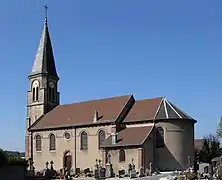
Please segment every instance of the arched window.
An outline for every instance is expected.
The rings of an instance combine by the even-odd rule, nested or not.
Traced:
[[[41,141],[41,137],[42,136],[38,135],[36,137],[36,151],[41,151],[42,150]]]
[[[163,148],[165,143],[164,142],[164,129],[161,127],[157,127],[156,132],[156,148]]]
[[[119,152],[119,162],[125,162],[125,150],[123,149],[122,148]]]
[[[87,150],[88,148],[88,139],[87,134],[84,130],[81,134],[81,150]]]
[[[32,88],[32,94],[33,102],[35,102],[39,100],[39,83],[36,79],[33,83]]]
[[[56,91],[55,86],[56,85],[52,82],[50,82],[49,85],[49,90],[48,95],[50,103],[51,102],[56,102],[56,98],[55,93],[56,95],[55,89]]]
[[[52,150],[56,150],[56,139],[54,134],[50,134],[50,140],[49,144],[50,142],[49,147],[50,152]]]
[[[98,147],[100,148],[104,141],[105,141],[106,135],[104,130],[100,130],[98,136]]]

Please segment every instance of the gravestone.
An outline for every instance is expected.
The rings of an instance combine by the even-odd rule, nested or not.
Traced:
[[[139,169],[139,177],[144,177],[144,168],[141,166]]]
[[[29,170],[27,172],[28,176],[34,176],[35,174],[35,169],[33,160],[32,160],[30,157],[28,161],[29,163]]]
[[[134,159],[132,159],[131,168],[132,168],[130,172],[130,178],[136,178],[137,177],[135,168]]]
[[[130,171],[130,178],[136,178],[137,177],[136,170],[134,169]]]
[[[96,158],[95,170],[94,171],[94,175],[95,179],[106,179],[106,169],[102,167],[101,162],[101,160],[97,160]]]
[[[48,167],[49,163],[47,160],[46,165],[46,169],[50,169]]]
[[[48,168],[45,173],[45,177],[48,178],[55,178],[56,176],[56,172],[53,167],[54,162],[52,161],[50,162],[51,166],[49,170],[48,166],[49,164],[50,163],[46,162],[47,169]]]
[[[94,175],[95,179],[99,179],[99,169],[98,160],[96,158],[96,162],[94,171]]]
[[[149,175],[151,176],[153,171],[152,170],[152,162],[150,162],[149,167]]]
[[[188,167],[192,166],[191,165],[191,160],[189,155],[188,157]]]
[[[134,159],[132,157],[132,169],[135,169]]]
[[[146,168],[145,171],[145,175],[147,176],[151,175],[149,173],[149,168]]]
[[[111,156],[109,153],[107,156],[106,172],[106,178],[109,178],[113,176],[113,170],[111,160]]]
[[[132,165],[133,164],[129,163],[128,168],[128,176],[130,173],[133,168],[132,169]]]
[[[52,161],[50,162],[51,168],[51,170],[54,170],[53,166],[54,162]]]
[[[100,168],[99,171],[99,179],[106,179],[106,169],[104,168]]]

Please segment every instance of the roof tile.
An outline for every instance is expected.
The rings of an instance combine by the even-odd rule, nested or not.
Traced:
[[[162,97],[158,97],[156,98],[141,100],[137,100],[129,113],[125,119],[125,122],[136,121],[147,120],[154,119],[158,109],[162,100]]]
[[[129,127],[121,131],[117,134],[117,142],[116,144],[112,144],[112,139],[111,135],[104,141],[103,146],[104,147],[114,147],[129,146],[142,145],[142,144],[147,137],[148,137],[151,132],[153,128],[153,126],[144,126],[142,127]]]
[[[127,95],[125,96],[121,96],[103,99],[88,101],[76,103],[57,106],[57,107],[45,115],[39,122],[34,125],[31,129],[40,129],[50,127],[48,128],[55,127],[73,125],[88,124],[93,123],[93,118],[95,110],[98,112],[99,120],[96,122],[99,122],[114,121],[117,117],[125,105],[128,101],[130,99],[131,95]]]

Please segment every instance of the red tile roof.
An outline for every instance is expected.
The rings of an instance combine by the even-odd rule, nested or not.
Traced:
[[[125,105],[128,101],[130,99],[131,95],[127,95],[125,96],[121,96],[103,99],[89,101],[70,104],[62,105],[57,106],[56,108],[48,113],[44,116],[35,124],[30,128],[33,129],[51,128],[54,127],[62,127],[74,125],[85,124],[92,124],[93,122],[93,117],[96,109],[98,112],[99,119],[97,123],[111,121],[115,121],[115,120]]]
[[[145,126],[143,127],[129,127],[121,131],[117,134],[117,142],[116,144],[112,144],[112,139],[111,135],[104,141],[103,146],[104,147],[114,147],[129,146],[142,145],[143,143],[150,134],[153,128],[153,126]]]
[[[131,95],[121,96],[89,101],[74,103],[72,104],[60,105],[53,110],[48,113],[33,124],[30,128],[30,130],[37,130],[51,128],[58,128],[71,126],[78,125],[87,125],[94,124],[93,117],[96,110],[100,119],[95,123],[103,123],[114,122],[120,118],[120,121],[129,122],[135,122],[145,120],[166,119],[170,118],[171,119],[190,118],[192,121],[192,118],[187,116],[183,115],[184,113],[175,106],[171,104],[167,106],[166,105],[170,103],[165,98],[161,97],[154,98],[150,99],[140,100],[135,101],[134,97]]]
[[[141,100],[137,100],[129,113],[125,119],[125,122],[133,121],[146,120],[154,119],[160,105],[162,100],[162,97],[158,97],[156,98]]]

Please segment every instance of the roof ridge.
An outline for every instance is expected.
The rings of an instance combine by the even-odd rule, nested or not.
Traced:
[[[155,126],[154,125],[150,128],[152,129],[149,129],[149,131],[146,136],[143,140],[141,144],[143,144],[150,135],[150,134],[153,130]]]
[[[165,114],[167,119],[169,119],[168,108],[167,110],[166,103],[168,104],[168,102],[165,96],[163,99],[163,103]]]
[[[71,103],[63,104],[62,104],[58,106],[63,106],[75,104],[86,103],[98,101],[105,100],[114,99],[124,97],[129,97],[133,96],[133,94],[129,95],[131,94],[128,95],[116,96],[107,97],[98,99],[94,99],[81,101]]]
[[[129,95],[125,95],[113,96],[107,97],[96,99],[86,100],[70,103],[65,104],[61,104],[58,106],[63,106],[75,104],[92,102],[103,100],[114,99],[116,98],[127,97],[135,96],[132,94],[127,94]],[[137,100],[135,98],[135,102],[147,100],[151,100],[155,99],[164,98],[163,96],[158,96],[160,97],[149,98]]]
[[[143,101],[147,100],[160,99],[164,98],[164,96],[157,96],[159,97],[148,98],[135,100],[138,101]]]
[[[161,105],[163,102],[165,97],[162,97],[161,102],[160,102],[158,107],[154,116],[154,119],[156,119],[156,117],[160,109]]]

